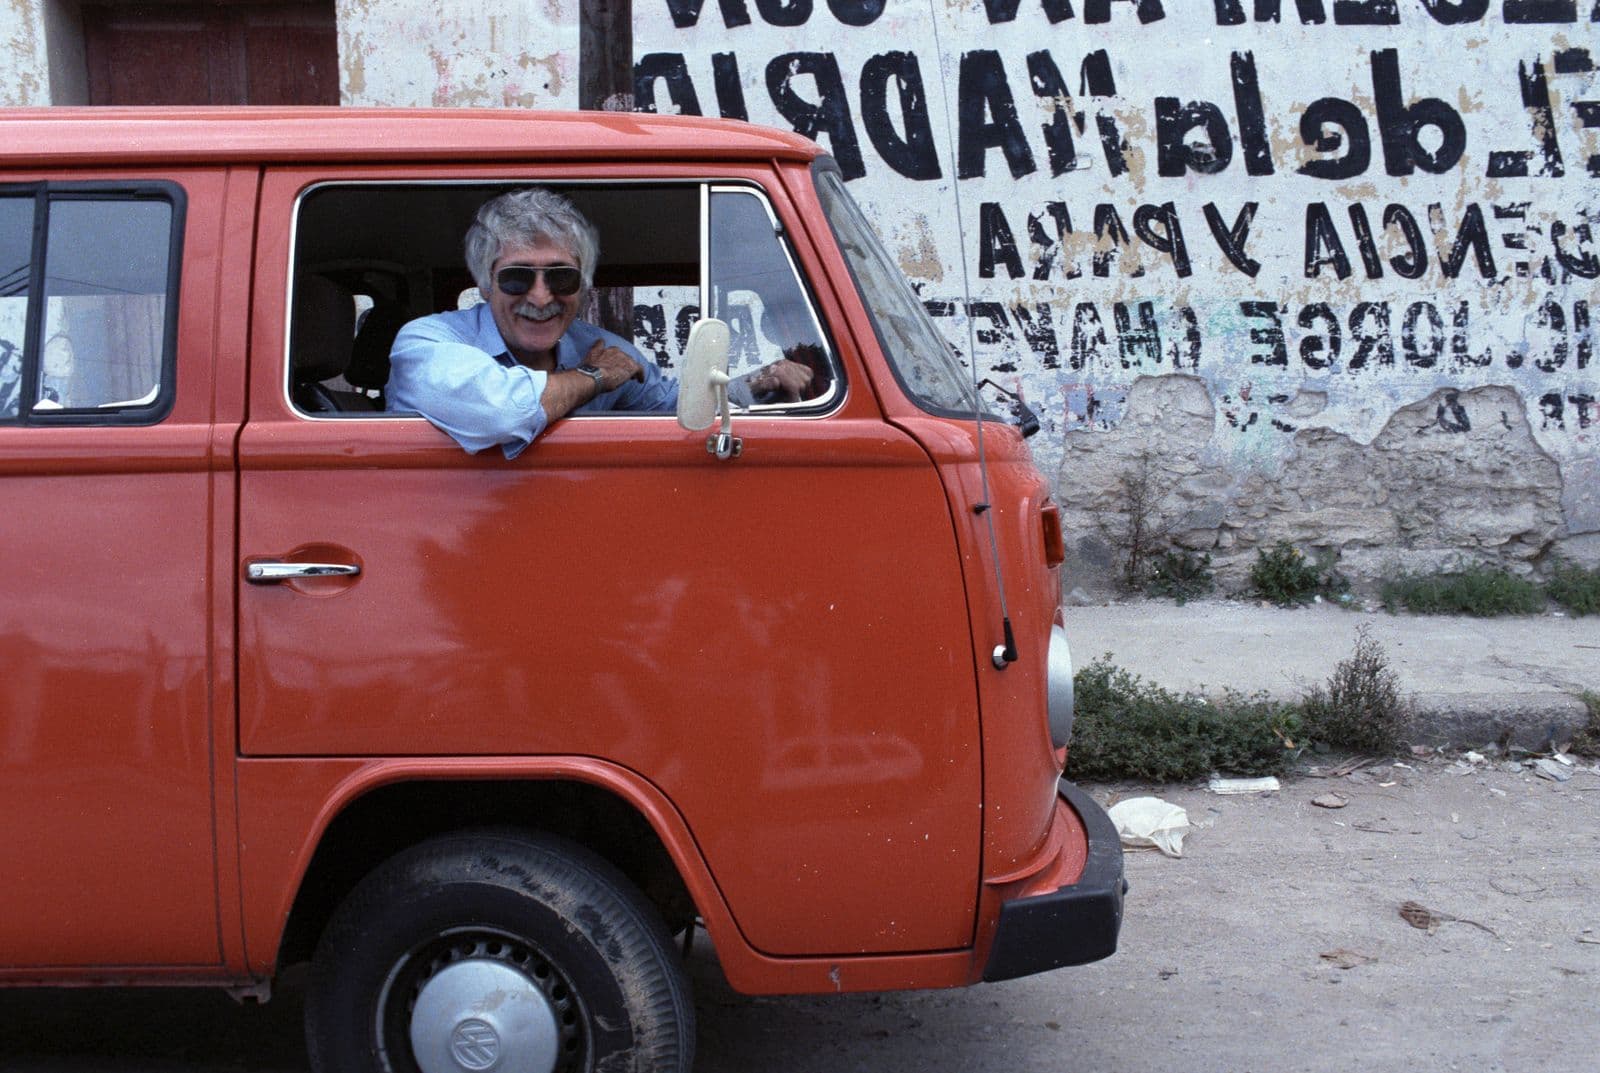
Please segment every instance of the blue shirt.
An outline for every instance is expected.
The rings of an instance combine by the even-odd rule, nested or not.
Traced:
[[[547,427],[548,417],[540,402],[549,374],[520,365],[511,359],[486,302],[465,310],[439,313],[411,321],[397,334],[392,350],[387,410],[416,412],[456,440],[470,454],[499,444],[508,460],[516,457]],[[671,412],[676,408],[677,384],[665,379],[655,362],[644,359],[634,347],[619,336],[575,319],[556,345],[557,369],[575,369],[597,340],[617,348],[637,362],[644,371],[644,383],[632,380],[577,407],[573,412]]]

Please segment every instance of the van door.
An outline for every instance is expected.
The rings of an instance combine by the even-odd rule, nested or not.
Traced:
[[[699,228],[685,232],[693,294],[774,346],[814,346],[830,377],[819,400],[741,415],[742,455],[723,461],[707,453],[705,433],[683,432],[670,415],[571,415],[510,462],[496,448],[472,456],[418,417],[300,412],[289,400],[284,319],[258,315],[250,417],[241,442],[241,555],[244,561],[344,565],[360,572],[246,587],[240,596],[241,740],[250,757],[587,755],[643,773],[681,809],[746,939],[759,950],[783,955],[955,949],[971,945],[980,835],[980,751],[969,630],[949,508],[933,464],[913,439],[884,422],[849,340],[816,336],[827,317],[778,315],[762,272],[787,273],[786,294],[807,292],[761,189],[731,174],[728,191],[688,186],[688,220],[725,217],[734,233],[705,236],[712,264],[704,266]],[[420,245],[448,219],[434,269],[454,268],[461,235],[483,192],[455,216],[446,200],[399,211],[384,188],[366,185],[337,212],[341,234],[372,249],[326,249],[324,227],[302,240],[300,272],[353,281],[352,264],[393,262],[401,245],[379,228],[417,220]],[[290,293],[288,243],[262,236],[284,259],[262,262],[256,309],[270,310]],[[288,213],[310,178],[281,172],[265,179],[263,219]],[[629,229],[600,218],[602,255],[626,259]],[[659,222],[683,217],[650,206],[642,189],[625,199]],[[605,198],[566,175],[573,199],[600,206]],[[737,278],[719,270],[719,257],[749,267]],[[646,302],[646,279],[632,271],[637,301]],[[454,308],[454,295],[438,294],[434,308]],[[318,317],[312,298],[295,316]],[[330,330],[352,330],[348,312]],[[305,361],[325,373],[339,362]]]
[[[213,326],[224,185],[220,170],[0,184],[0,471],[0,807],[0,970],[64,970],[76,966],[215,967],[221,961],[212,778],[217,759],[212,688],[219,606],[226,638],[231,594],[214,590],[213,539],[231,540],[231,458],[213,449]]]

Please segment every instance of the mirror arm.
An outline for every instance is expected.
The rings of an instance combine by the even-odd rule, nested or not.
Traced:
[[[706,444],[707,452],[723,461],[742,455],[742,440],[732,435],[732,413],[728,387],[732,379],[724,370],[712,369],[709,376],[720,420],[720,427],[718,432],[708,437]]]

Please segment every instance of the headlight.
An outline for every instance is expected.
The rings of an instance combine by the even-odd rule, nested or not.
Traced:
[[[1048,650],[1048,718],[1053,746],[1060,748],[1070,743],[1074,717],[1074,689],[1073,666],[1066,632],[1061,625],[1053,625]]]

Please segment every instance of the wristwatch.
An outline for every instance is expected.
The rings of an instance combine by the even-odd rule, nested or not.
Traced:
[[[592,379],[596,387],[596,394],[604,393],[604,373],[597,367],[588,363],[583,363],[576,367],[574,371],[581,373]]]

